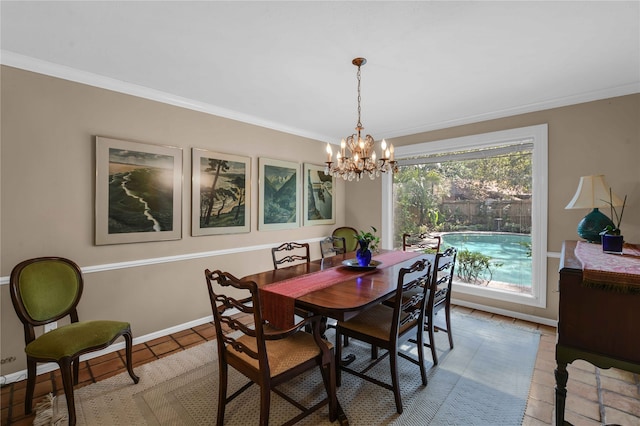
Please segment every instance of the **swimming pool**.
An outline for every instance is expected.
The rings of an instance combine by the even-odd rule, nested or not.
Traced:
[[[444,248],[452,246],[460,250],[466,249],[472,252],[479,252],[491,258],[493,262],[504,263],[500,268],[492,267],[493,281],[515,284],[521,286],[530,287],[532,279],[532,258],[527,255],[531,242],[530,235],[506,233],[499,233],[485,232],[481,233],[471,232],[442,233],[442,244]]]

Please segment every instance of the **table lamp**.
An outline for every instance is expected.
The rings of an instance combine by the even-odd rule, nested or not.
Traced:
[[[604,175],[581,176],[576,193],[565,209],[594,209],[579,222],[577,228],[577,232],[580,237],[592,243],[601,243],[601,238],[600,233],[605,229],[607,225],[614,225],[610,218],[599,211],[600,207],[610,207],[609,201],[611,196],[611,201],[614,206],[622,206],[622,200],[610,191],[604,180]]]

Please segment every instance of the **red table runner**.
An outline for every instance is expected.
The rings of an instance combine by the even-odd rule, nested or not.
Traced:
[[[296,298],[341,282],[376,272],[376,269],[370,270],[351,269],[346,267],[338,266],[333,268],[304,275],[264,286],[260,288],[260,294],[263,319],[267,320],[276,327],[285,329],[294,325],[294,307]],[[378,268],[385,268],[421,255],[417,252],[409,252],[396,251],[376,255],[373,259],[382,263]]]
[[[592,287],[632,294],[640,294],[640,245],[624,243],[622,255],[604,253],[601,245],[583,242],[578,242],[575,250],[575,254],[582,264],[583,268],[583,284]]]

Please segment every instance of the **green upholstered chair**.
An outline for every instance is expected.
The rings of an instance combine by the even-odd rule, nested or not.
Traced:
[[[356,250],[358,246],[358,241],[356,236],[359,232],[357,230],[351,227],[338,227],[332,232],[332,236],[345,238],[346,247],[346,252],[351,252]]]
[[[126,361],[129,374],[136,384],[139,380],[132,370],[132,336],[129,322],[102,320],[79,322],[76,307],[83,292],[83,280],[80,268],[73,261],[58,257],[41,257],[23,261],[13,268],[10,281],[10,292],[14,308],[24,327],[27,362],[27,386],[25,400],[25,414],[31,413],[36,379],[36,366],[38,362],[54,362],[59,365],[67,402],[69,425],[75,425],[76,419],[74,397],[74,386],[78,384],[79,358],[82,354],[103,349],[112,344],[118,337],[123,336],[126,344]],[[70,323],[36,337],[35,327],[45,325],[62,319],[70,316]]]

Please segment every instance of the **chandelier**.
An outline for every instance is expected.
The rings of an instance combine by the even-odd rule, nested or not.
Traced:
[[[374,138],[368,134],[363,138],[360,133],[364,128],[361,122],[361,66],[367,63],[365,58],[354,58],[351,63],[357,67],[358,119],[355,133],[341,140],[340,149],[336,154],[336,162],[332,161],[333,154],[331,146],[328,142],[326,149],[327,155],[325,174],[351,181],[354,180],[359,181],[365,174],[372,180],[387,171],[398,172],[397,163],[394,159],[394,149],[391,143],[388,148],[385,140],[381,140],[381,158],[376,157]]]

